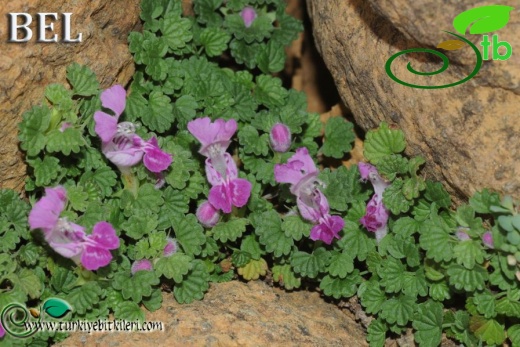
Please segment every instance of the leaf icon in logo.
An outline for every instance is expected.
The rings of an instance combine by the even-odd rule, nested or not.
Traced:
[[[446,50],[457,50],[463,47],[464,47],[465,43],[463,41],[457,40],[446,40],[448,41],[444,41],[438,44],[436,48],[438,48]]]
[[[54,318],[61,318],[65,316],[69,311],[72,311],[72,307],[69,304],[69,303],[64,300],[57,298],[50,298],[44,302],[42,309],[45,312],[50,316]]]
[[[463,12],[455,17],[453,21],[453,26],[458,32],[464,35],[467,29],[471,26],[470,30],[470,34],[482,34],[498,30],[504,27],[508,23],[510,11],[515,8],[509,6],[499,5],[489,5],[474,8]]]

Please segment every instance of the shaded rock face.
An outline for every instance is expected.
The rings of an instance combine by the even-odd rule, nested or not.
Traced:
[[[75,333],[57,346],[63,347],[76,346],[205,346],[343,346],[355,347],[368,346],[365,340],[365,334],[358,324],[335,306],[324,302],[317,293],[301,292],[288,293],[258,281],[245,284],[237,281],[213,285],[202,301],[197,301],[190,304],[178,304],[173,298],[172,294],[163,293],[163,307],[159,310],[146,315],[146,321],[162,321],[164,325],[163,332],[135,333]]]
[[[130,79],[134,70],[132,58],[128,50],[127,37],[129,32],[137,28],[140,13],[139,0],[79,0],[73,1],[57,0],[18,0],[16,1],[1,1],[0,8],[2,23],[0,27],[0,50],[1,54],[0,65],[0,120],[3,124],[0,128],[0,136],[3,144],[0,148],[0,187],[22,190],[26,171],[22,154],[18,147],[18,124],[21,120],[23,112],[42,102],[45,86],[51,83],[66,83],[66,67],[73,62],[89,66],[97,75],[104,88],[116,83],[126,84]],[[58,39],[62,40],[62,13],[71,12],[71,39],[75,39],[82,32],[82,43],[37,43],[37,12],[58,13],[58,20],[54,21],[54,33],[47,31],[46,37],[51,38],[54,34],[58,34]],[[33,32],[33,39],[27,43],[8,43],[8,13],[23,12],[33,15],[33,22],[30,26]],[[17,35],[20,40],[24,37],[24,33],[21,29]],[[47,24],[51,24],[51,18],[47,16]],[[21,17],[17,23],[21,24],[25,21]]]
[[[424,155],[427,160],[426,172],[431,178],[445,183],[448,189],[460,201],[480,189],[489,187],[502,193],[520,195],[520,56],[516,51],[520,46],[520,12],[513,9],[506,27],[496,32],[500,41],[508,41],[513,48],[513,55],[506,61],[486,60],[478,74],[467,82],[454,87],[439,89],[421,89],[404,86],[390,79],[385,70],[386,61],[393,55],[403,50],[413,48],[434,48],[443,41],[456,39],[442,30],[455,32],[452,23],[455,16],[474,7],[494,4],[485,0],[470,3],[453,0],[440,1],[430,0],[407,1],[351,0],[308,0],[307,4],[318,49],[333,77],[343,101],[352,112],[357,122],[366,130],[376,127],[383,120],[397,125],[404,130],[408,142],[407,155]],[[422,72],[439,70],[443,63],[432,54],[417,53],[401,56],[394,61],[391,68],[395,75],[405,82],[420,85],[442,85],[458,81],[469,75],[477,64],[475,54],[468,44],[463,49],[445,52],[450,60],[450,66],[444,73],[429,77],[413,75],[405,69],[409,61],[414,69]],[[469,35],[465,36],[481,50],[482,35]],[[505,1],[500,4],[516,7],[515,1]]]

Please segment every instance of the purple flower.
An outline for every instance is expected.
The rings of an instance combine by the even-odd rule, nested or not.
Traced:
[[[257,16],[257,14],[254,8],[247,6],[240,12],[240,16],[241,16],[244,22],[244,25],[248,28],[250,27],[256,18]]]
[[[466,232],[470,229],[463,227],[458,227],[455,236],[461,241],[471,240],[470,239],[470,235]]]
[[[207,157],[205,164],[206,173],[208,180],[212,185],[209,195],[209,203],[216,209],[220,209],[226,213],[230,213],[233,206],[240,207],[244,206],[248,201],[252,187],[250,182],[244,179],[238,178],[238,169],[230,154],[226,151],[237,128],[237,123],[233,119],[226,121],[219,119],[212,123],[210,118],[206,117],[193,120],[188,123],[188,129],[192,135],[198,139],[202,145],[199,153]]]
[[[203,225],[209,228],[215,226],[220,219],[220,215],[219,210],[214,207],[209,201],[204,201],[198,208],[196,212],[197,220]]]
[[[2,324],[0,320],[0,338],[3,338],[5,334],[6,333]]]
[[[274,169],[275,180],[280,183],[287,183],[291,184],[290,190],[297,198],[297,205],[301,215],[305,219],[317,224],[312,228],[310,238],[313,240],[320,240],[330,245],[335,237],[339,239],[339,232],[344,228],[344,222],[342,218],[338,216],[331,216],[328,202],[325,196],[318,187],[324,185],[317,179],[318,171],[306,148],[299,148],[286,164],[277,164]]]
[[[143,259],[134,262],[131,267],[131,271],[132,275],[135,275],[136,272],[141,271],[151,271],[152,269],[152,263],[147,259]]]
[[[168,257],[172,255],[177,252],[178,248],[178,246],[176,240],[168,237],[166,246],[164,247],[163,254],[164,257]]]
[[[248,202],[252,187],[251,183],[245,179],[238,178],[238,170],[236,164],[229,153],[225,153],[224,155],[225,169],[224,173],[216,169],[212,163],[212,160],[208,158],[206,161],[206,172],[208,180],[213,187],[210,190],[208,198],[210,204],[216,209],[220,209],[225,213],[230,213],[233,207],[231,206],[242,207]]]
[[[272,128],[270,134],[270,142],[272,147],[274,151],[278,152],[283,153],[288,151],[291,145],[291,133],[289,128],[285,125],[281,123],[276,123]]]
[[[484,245],[491,249],[494,249],[494,241],[492,235],[492,234],[489,230],[482,235],[482,240],[484,244]]]
[[[108,265],[112,258],[110,251],[119,247],[119,240],[114,229],[111,224],[101,221],[94,225],[92,234],[86,235],[84,231],[85,228],[69,221],[65,218],[60,218],[60,215],[64,208],[67,201],[66,192],[63,187],[59,186],[57,188],[45,188],[45,196],[40,199],[34,206],[29,215],[29,224],[31,229],[41,229],[48,244],[59,254],[74,261],[78,264],[81,263],[87,270],[96,270],[101,267]]]
[[[115,85],[101,93],[102,106],[113,111],[116,116],[112,116],[102,111],[96,111],[94,115],[95,123],[95,131],[102,140],[102,150],[106,157],[123,171],[125,171],[130,167],[135,165],[142,160],[146,168],[154,173],[158,173],[167,169],[172,161],[172,156],[162,151],[158,146],[157,139],[153,137],[149,140],[145,141],[135,134],[135,125],[130,122],[124,122],[118,123],[121,114],[125,108],[126,104],[126,93],[123,87],[119,85]]]
[[[387,224],[389,216],[389,213],[383,203],[383,192],[389,185],[389,183],[385,182],[379,174],[375,167],[367,163],[360,162],[358,165],[359,172],[363,181],[370,179],[374,189],[374,194],[367,205],[365,215],[360,219],[360,223],[369,231],[374,232],[376,236],[376,240],[379,242],[388,232]]]

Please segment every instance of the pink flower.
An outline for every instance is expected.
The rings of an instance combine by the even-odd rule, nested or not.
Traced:
[[[142,160],[146,168],[155,173],[158,173],[167,169],[172,161],[172,156],[162,151],[158,146],[157,139],[153,137],[149,140],[145,141],[135,134],[135,125],[130,122],[124,122],[118,123],[120,115],[124,111],[126,104],[126,93],[123,87],[119,85],[115,85],[101,93],[102,106],[111,110],[115,113],[114,117],[102,111],[95,111],[94,118],[96,123],[95,127],[95,131],[102,140],[102,150],[106,157],[123,171],[130,167],[135,165]]]
[[[492,234],[489,230],[482,235],[482,240],[485,246],[491,249],[494,249],[494,241],[493,239]]]
[[[274,151],[282,153],[287,152],[291,146],[291,134],[290,130],[286,125],[281,123],[276,123],[272,128],[270,134],[270,142],[272,147]]]
[[[344,228],[344,222],[342,218],[338,216],[331,216],[328,202],[325,196],[318,187],[324,185],[317,179],[318,171],[306,148],[296,149],[296,153],[290,158],[286,164],[277,164],[274,169],[275,180],[280,183],[291,183],[290,191],[297,197],[297,205],[301,215],[305,219],[317,224],[312,228],[310,238],[313,240],[320,240],[330,245],[335,237],[339,239],[339,232]]]
[[[247,203],[250,195],[252,186],[250,182],[244,179],[238,178],[238,169],[230,154],[226,151],[237,128],[237,123],[233,119],[226,121],[219,119],[212,123],[210,118],[206,117],[193,120],[188,123],[188,129],[192,135],[198,139],[202,145],[199,153],[207,157],[205,164],[206,173],[208,180],[213,186],[210,191],[209,196],[209,202],[216,210],[220,209],[226,213],[231,213],[232,206],[241,207]]]
[[[216,209],[220,209],[225,213],[230,213],[233,207],[231,206],[242,207],[248,202],[252,187],[251,183],[245,179],[238,178],[238,169],[230,154],[226,153],[223,155],[225,164],[225,170],[223,173],[217,170],[212,164],[212,160],[208,158],[206,161],[206,172],[208,180],[213,187],[210,190],[208,199],[210,204]]]
[[[374,194],[367,205],[365,215],[360,219],[360,223],[369,231],[374,232],[378,243],[388,232],[387,224],[389,216],[389,212],[383,204],[383,192],[389,185],[389,183],[385,182],[379,174],[376,168],[370,164],[361,162],[358,164],[358,168],[363,181],[370,179],[374,189]]]
[[[229,146],[232,138],[237,129],[237,122],[233,119],[226,121],[219,119],[212,123],[210,117],[203,117],[205,118],[200,118],[190,121],[187,126],[191,134],[201,142],[202,146],[199,153],[209,158],[213,157],[218,154],[223,155]]]
[[[167,239],[167,243],[163,251],[163,255],[164,257],[168,257],[177,252],[178,248],[178,246],[176,240],[168,237]]]
[[[244,22],[244,25],[248,28],[250,27],[256,18],[257,16],[257,14],[254,8],[247,6],[240,12],[240,16],[241,16]]]
[[[3,338],[5,334],[6,333],[4,328],[0,320],[0,338]]]
[[[220,218],[219,210],[215,208],[212,204],[207,201],[205,201],[198,207],[196,212],[196,216],[199,222],[206,227],[210,228],[216,225]]]
[[[464,227],[458,227],[455,236],[461,241],[463,241],[470,240],[470,236],[467,232],[468,228]]]
[[[60,215],[64,208],[67,201],[66,192],[63,187],[59,186],[57,188],[45,188],[45,196],[40,199],[34,206],[29,215],[29,224],[31,229],[41,229],[47,242],[58,254],[71,259],[77,263],[81,262],[86,269],[91,270],[96,270],[101,267],[108,265],[112,258],[110,251],[119,247],[119,240],[114,229],[111,224],[101,221],[94,225],[92,234],[86,235],[84,231],[84,227],[68,221],[66,218],[60,218]]]
[[[131,267],[131,271],[132,275],[135,275],[136,272],[141,271],[151,271],[152,269],[152,263],[147,259],[143,259],[134,262]]]

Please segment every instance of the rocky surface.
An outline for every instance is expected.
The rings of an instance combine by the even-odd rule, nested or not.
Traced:
[[[23,112],[42,101],[45,86],[51,83],[66,83],[65,69],[72,62],[88,65],[97,75],[103,88],[115,83],[126,84],[132,76],[134,69],[131,56],[128,50],[127,39],[128,33],[139,25],[139,0],[124,1],[123,7],[121,0],[80,0],[72,1],[58,0],[19,0],[15,1],[1,1],[0,12],[5,23],[0,26],[0,50],[2,54],[0,61],[0,102],[2,106],[0,112],[0,137],[4,145],[0,147],[0,187],[21,190],[24,184],[25,168],[17,140],[18,126]],[[82,43],[37,43],[36,16],[37,12],[60,13],[71,12],[71,39],[76,38],[78,33],[82,33]],[[26,12],[34,17],[30,27],[33,31],[33,39],[27,43],[9,43],[7,15],[14,12]],[[54,32],[62,40],[61,14],[58,20],[54,22]],[[47,39],[54,35],[48,30]],[[20,30],[19,39],[24,36]],[[52,23],[48,17],[47,24]]]
[[[458,14],[473,7],[492,4],[485,1],[466,3],[454,0],[441,1],[427,0],[410,1],[348,0],[308,0],[307,4],[313,25],[313,32],[318,49],[333,77],[342,99],[360,126],[366,130],[375,127],[384,120],[397,125],[404,130],[409,144],[407,155],[423,154],[427,160],[426,171],[430,177],[445,183],[448,189],[460,201],[479,189],[490,187],[503,193],[520,195],[520,127],[518,106],[520,102],[520,55],[514,52],[520,45],[520,12],[513,10],[507,26],[497,32],[500,40],[509,42],[513,48],[513,55],[508,61],[486,60],[477,76],[462,85],[443,89],[421,89],[406,87],[391,80],[385,72],[385,62],[394,54],[409,48],[435,48],[439,43],[453,38],[442,30],[455,31],[452,25],[453,18]],[[442,65],[439,59],[427,53],[402,56],[392,63],[393,73],[406,82],[423,85],[442,85],[463,79],[474,69],[476,58],[467,44],[463,49],[446,53],[452,63],[444,73],[429,77],[413,75],[406,70],[406,63],[411,62],[413,68],[419,71],[435,71]],[[480,48],[481,35],[467,35]],[[503,5],[516,6],[514,1],[503,1]]]
[[[90,334],[77,332],[56,347],[106,346],[130,347],[139,346],[284,346],[347,346],[351,347],[366,346],[364,330],[352,319],[332,304],[325,303],[316,292],[303,291],[290,293],[269,286],[263,282],[253,281],[246,284],[238,281],[232,281],[227,283],[213,284],[203,300],[181,305],[174,300],[172,294],[163,293],[163,307],[159,310],[146,315],[146,321],[163,321],[165,331],[158,333],[94,333]]]

